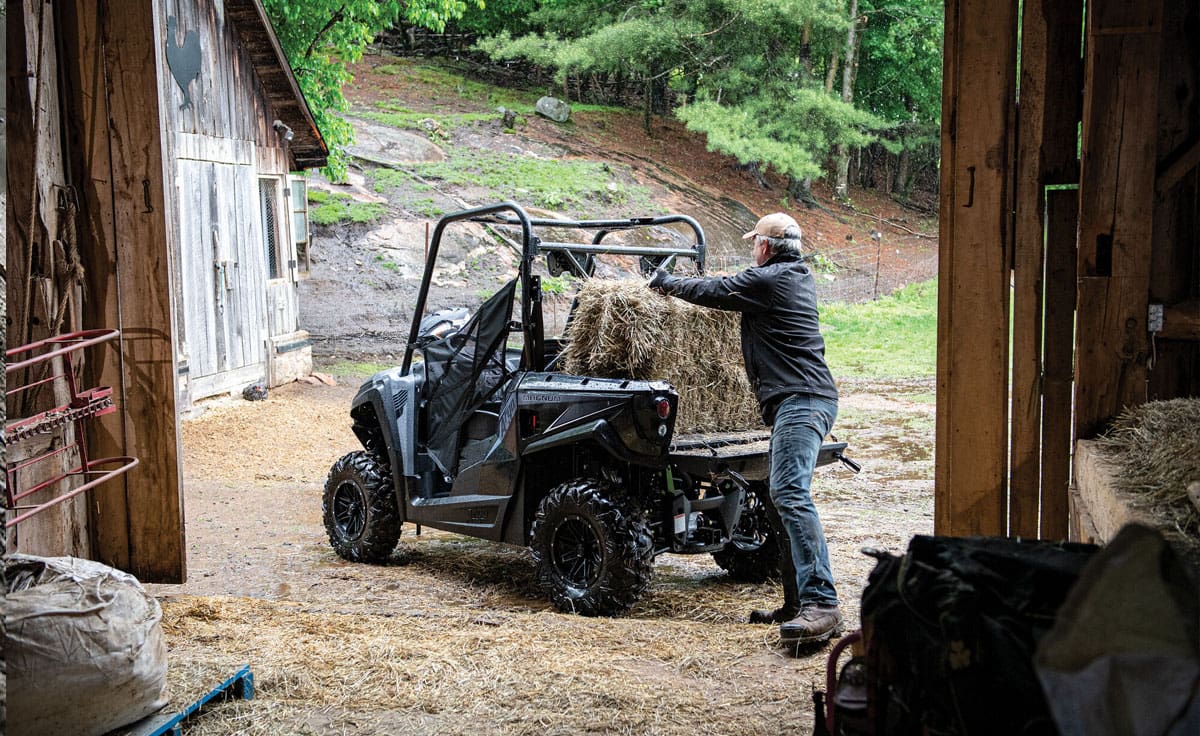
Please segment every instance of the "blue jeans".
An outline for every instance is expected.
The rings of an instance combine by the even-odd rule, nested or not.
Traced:
[[[780,546],[785,606],[798,608],[811,604],[837,605],[838,599],[833,580],[827,547],[821,524],[810,493],[811,478],[820,449],[837,416],[837,401],[798,393],[787,398],[779,405],[770,440],[770,492],[773,508],[768,505],[767,512]]]

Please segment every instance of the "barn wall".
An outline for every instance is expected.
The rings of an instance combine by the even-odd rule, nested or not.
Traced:
[[[86,493],[91,557],[127,571],[148,582],[181,582],[186,575],[179,440],[169,272],[172,258],[168,249],[164,186],[167,178],[156,80],[159,63],[156,0],[82,0],[50,3],[39,3],[59,13],[56,39],[63,103],[60,122],[78,210],[76,232],[83,294],[82,329],[115,328],[121,331],[120,341],[90,353],[82,374],[83,386],[111,386],[115,412],[91,419],[88,446],[92,458],[129,456],[141,461],[136,468]],[[46,34],[27,42],[29,49],[51,41]]]
[[[288,157],[285,141],[271,125],[276,118],[235,25],[226,16],[223,0],[164,0],[160,9],[166,62],[159,77],[169,158],[176,174],[169,192],[172,215],[171,244],[177,256],[175,316],[182,327],[177,347],[180,366],[182,403],[238,388],[259,378],[269,378],[274,343],[296,331],[297,294],[293,247],[285,196]],[[273,192],[279,244],[280,278],[271,279],[268,269],[260,185]],[[185,65],[187,46],[199,46],[199,71],[190,79]],[[173,71],[184,77],[182,86]]]
[[[1200,393],[1200,49],[1193,42],[1200,27],[1200,6],[1193,0],[1052,0],[1022,4],[1019,19],[1010,13],[1014,6],[970,0],[947,0],[943,119],[935,529],[945,534],[987,534],[1062,539],[1071,527],[1071,457],[1075,441],[1096,436],[1128,405]],[[1020,45],[1013,43],[1020,22]],[[1019,67],[1020,85],[1011,75]]]
[[[7,180],[13,183],[7,216],[6,261],[14,276],[6,284],[7,317],[10,321],[6,349],[27,344],[55,335],[81,329],[79,283],[62,276],[69,261],[79,259],[78,240],[68,233],[78,230],[74,214],[59,206],[59,196],[79,191],[66,163],[61,121],[69,102],[62,98],[57,82],[61,62],[55,50],[62,22],[56,7],[38,0],[27,0],[17,5],[10,4],[6,33],[6,64],[13,73],[7,76],[7,112],[11,117],[6,144],[12,155],[6,157]],[[7,540],[11,550],[32,554],[89,556],[91,549],[88,534],[86,498],[76,497],[23,522]],[[6,394],[7,419],[20,419],[64,403],[69,398],[61,381],[46,390]],[[68,427],[7,445],[7,462],[15,466],[71,443]],[[76,466],[80,458],[73,450],[55,462],[39,463],[16,474],[14,492],[33,487]],[[81,484],[79,480],[69,480],[24,499],[21,504],[43,503]],[[30,371],[10,377],[9,388],[40,379],[45,374]]]

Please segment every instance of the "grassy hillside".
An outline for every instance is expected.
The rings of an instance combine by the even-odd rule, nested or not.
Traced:
[[[877,301],[862,303],[829,303],[821,306],[821,324],[827,347],[827,359],[836,377],[901,378],[929,377],[934,375],[936,366],[937,280],[911,284]]]

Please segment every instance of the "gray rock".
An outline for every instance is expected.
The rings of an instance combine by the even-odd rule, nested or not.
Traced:
[[[346,148],[350,154],[384,166],[392,166],[420,162],[434,162],[446,160],[446,156],[443,150],[424,136],[413,132],[390,127],[374,122],[348,117],[355,129],[356,143]],[[433,132],[440,127],[433,119],[426,119],[417,123],[432,136],[437,134]]]
[[[539,114],[558,123],[566,122],[570,116],[570,106],[565,102],[554,97],[544,96],[538,100],[535,107],[535,111]]]

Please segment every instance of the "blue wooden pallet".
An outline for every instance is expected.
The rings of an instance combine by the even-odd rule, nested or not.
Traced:
[[[158,714],[150,716],[118,731],[121,736],[182,736],[182,724],[185,720],[198,712],[207,704],[215,699],[227,699],[234,698],[249,700],[254,698],[254,679],[249,665],[244,665],[230,677],[180,712],[173,715]]]

